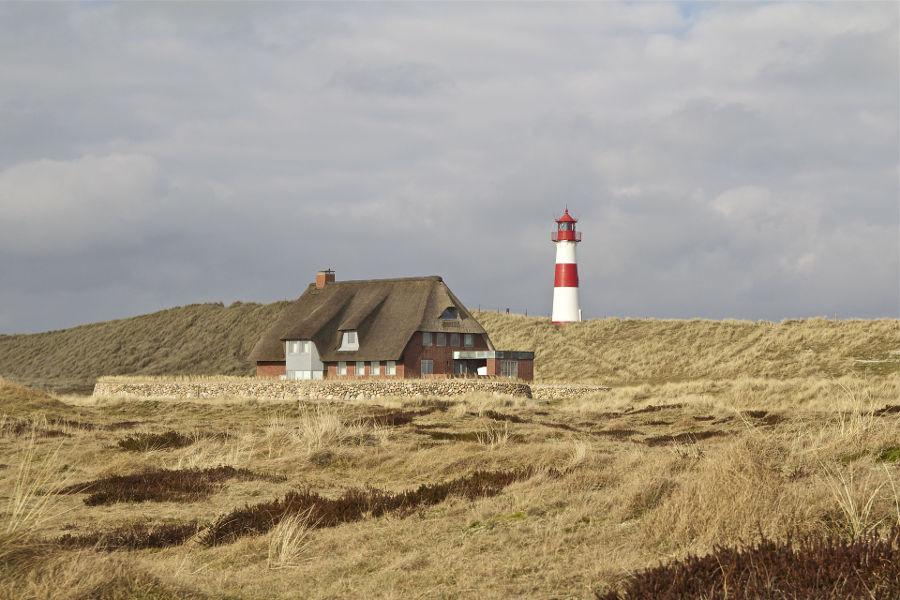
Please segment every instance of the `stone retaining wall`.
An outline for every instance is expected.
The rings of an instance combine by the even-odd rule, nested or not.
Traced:
[[[544,400],[575,399],[600,392],[606,392],[611,390],[611,388],[602,386],[577,384],[531,384],[531,391],[533,399]]]
[[[454,396],[475,392],[484,392],[531,398],[531,388],[526,384],[509,381],[458,379],[401,380],[383,381],[290,381],[249,379],[245,381],[174,382],[132,383],[120,381],[97,382],[92,393],[96,397],[113,397],[118,396],[148,398],[211,398],[229,396],[285,400],[308,399],[344,399],[394,397]]]

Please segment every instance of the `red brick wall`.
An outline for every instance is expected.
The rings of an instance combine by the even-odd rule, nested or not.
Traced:
[[[530,381],[533,380],[533,360],[517,360],[518,379],[526,381]],[[487,359],[487,375],[492,376],[500,377],[500,369],[501,371],[500,359]]]
[[[257,363],[257,377],[264,378],[276,378],[286,374],[286,367],[284,362],[270,361],[261,361]]]
[[[459,351],[489,350],[481,334],[474,334],[474,347],[464,347],[464,334],[460,334],[459,345],[450,347],[451,332],[446,330],[446,346],[436,346],[436,332],[432,332],[432,346],[422,346],[422,332],[415,332],[404,351],[402,361],[404,368],[405,377],[421,377],[421,360],[434,360],[434,375],[453,375],[453,365],[452,352]],[[400,373],[400,363],[398,363],[398,376]]]
[[[533,381],[533,360],[518,360],[518,379],[525,381]]]
[[[403,377],[403,369],[402,365],[398,360],[396,363],[396,375],[392,376],[385,375],[386,365],[386,361],[381,361],[380,375],[375,377],[391,377],[389,378]],[[335,378],[339,377],[337,373],[337,363],[328,363],[326,377],[329,378]],[[347,374],[345,378],[356,377],[355,369],[356,361],[347,361]],[[371,376],[371,362],[365,362],[365,376]]]

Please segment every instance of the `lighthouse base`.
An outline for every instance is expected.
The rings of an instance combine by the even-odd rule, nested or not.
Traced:
[[[552,324],[561,324],[581,321],[581,314],[579,302],[579,288],[575,287],[554,287],[553,308],[551,318]]]

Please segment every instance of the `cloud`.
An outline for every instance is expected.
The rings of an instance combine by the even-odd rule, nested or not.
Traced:
[[[318,267],[335,267],[340,278],[441,274],[467,303],[549,314],[554,253],[547,235],[567,203],[585,234],[579,252],[584,315],[771,318],[828,314],[871,316],[898,315],[898,189],[900,8],[893,4],[727,3],[611,3],[509,6],[501,4],[190,4],[0,4],[0,263],[3,330],[37,330],[201,300],[267,300],[296,296]],[[60,298],[60,310],[33,298]]]
[[[69,161],[39,160],[12,166],[0,172],[0,246],[8,251],[31,253],[66,252],[83,245],[91,245],[102,239],[126,240],[131,237],[140,235],[140,224],[159,193],[158,167],[153,159],[147,156],[114,154],[105,156],[89,155]]]

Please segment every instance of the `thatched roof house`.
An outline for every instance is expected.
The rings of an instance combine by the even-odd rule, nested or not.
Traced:
[[[300,297],[286,308],[280,319],[259,339],[249,358],[256,363],[258,376],[316,379],[327,376],[388,376],[409,377],[476,374],[478,367],[487,367],[494,349],[484,329],[438,276],[336,282],[332,271],[318,272],[316,283],[310,285]]]

